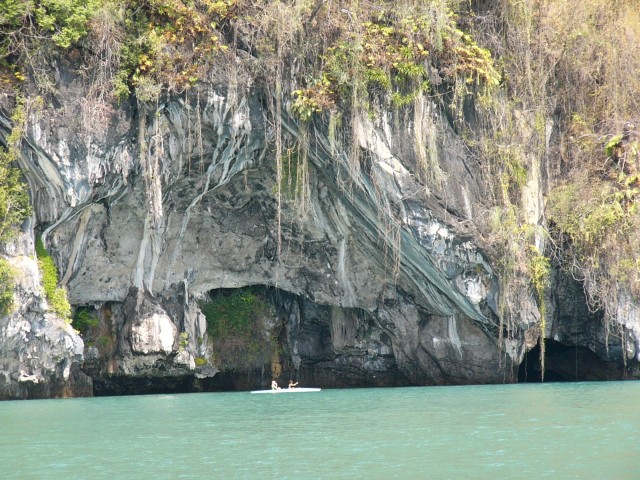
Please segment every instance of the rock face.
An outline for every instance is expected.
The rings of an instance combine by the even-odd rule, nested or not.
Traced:
[[[115,106],[100,129],[89,129],[78,120],[83,84],[62,66],[58,93],[28,119],[21,165],[30,187],[35,209],[34,227],[41,230],[74,306],[90,308],[101,320],[84,349],[81,338],[48,314],[35,284],[17,291],[19,311],[2,320],[0,338],[0,388],[5,398],[59,395],[64,387],[74,394],[87,394],[88,383],[73,383],[73,371],[81,366],[93,381],[96,394],[135,393],[266,386],[273,374],[323,386],[376,386],[516,382],[518,367],[539,336],[539,312],[533,295],[526,294],[522,310],[514,312],[510,335],[504,336],[498,301],[500,280],[492,269],[478,226],[486,221],[487,202],[479,166],[467,152],[438,104],[423,97],[405,112],[385,112],[374,122],[366,117],[352,119],[351,146],[321,121],[303,125],[284,114],[275,130],[264,93],[237,85],[205,86],[195,95],[168,99],[152,107],[135,105]],[[258,285],[269,289],[266,297],[274,312],[268,336],[281,354],[262,369],[221,372],[198,303],[215,290]],[[572,338],[569,342],[603,356],[603,331],[586,336],[570,334],[567,314],[588,329],[596,320],[579,312],[562,313],[567,300],[557,296],[558,307],[545,337]],[[622,326],[629,352],[614,355],[614,360],[635,363],[639,351],[637,318]],[[542,189],[539,171],[532,167],[527,188],[534,222],[540,214]],[[14,256],[27,284],[39,275],[26,249],[22,256]],[[279,170],[275,144],[302,152]],[[3,122],[6,126],[11,99],[3,98]],[[291,168],[307,171],[307,176],[293,176]]]
[[[0,399],[15,399],[61,397],[92,394],[92,381],[79,368],[82,363],[84,344],[82,340],[67,323],[48,312],[48,306],[41,294],[40,278],[37,263],[27,252],[33,252],[33,240],[25,235],[9,248],[5,253],[13,267],[20,272],[16,279],[16,289],[14,293],[14,308],[7,316],[0,318]]]

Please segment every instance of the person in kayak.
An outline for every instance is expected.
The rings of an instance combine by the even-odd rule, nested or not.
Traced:
[[[274,390],[278,390],[281,388],[278,385],[276,380],[273,380],[271,384],[271,389]]]
[[[293,380],[290,380],[288,386],[289,389],[295,388],[298,384],[298,382],[295,382],[294,384]]]

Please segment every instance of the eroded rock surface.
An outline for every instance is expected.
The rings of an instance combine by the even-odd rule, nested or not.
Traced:
[[[37,262],[27,253],[33,251],[33,240],[25,234],[4,252],[11,265],[17,272],[14,296],[14,307],[8,315],[0,318],[0,399],[46,398],[85,395],[92,395],[92,381],[79,369],[82,365],[84,342],[69,324],[50,312],[46,301],[43,297]]]
[[[522,309],[512,312],[510,335],[503,339],[498,303],[499,283],[479,231],[488,207],[479,166],[469,155],[437,103],[422,97],[406,113],[386,112],[375,121],[355,117],[349,145],[331,135],[323,121],[302,125],[283,114],[281,143],[304,150],[309,179],[293,188],[305,190],[302,200],[282,185],[282,210],[278,211],[273,119],[266,109],[266,93],[236,85],[208,85],[195,95],[166,99],[154,106],[116,105],[102,129],[89,131],[77,118],[82,88],[71,72],[65,74],[74,80],[61,83],[54,101],[29,118],[21,163],[33,195],[36,227],[43,231],[73,305],[93,308],[102,320],[92,345],[86,346],[84,370],[94,379],[97,393],[136,393],[201,389],[219,372],[197,301],[213,290],[259,285],[284,292],[272,302],[282,334],[272,339],[284,353],[279,374],[326,386],[493,383],[517,381],[517,367],[538,337],[539,312],[533,296],[523,293]],[[4,323],[1,343],[5,391],[44,377],[64,383],[82,355],[82,342],[68,327],[57,326],[39,305],[40,296],[34,287],[20,292],[21,313]],[[533,169],[526,188],[533,223],[538,222],[542,201],[540,174]],[[271,381],[268,364],[262,372],[235,372],[248,378],[243,386],[257,386]],[[41,341],[57,348],[35,363],[25,347]],[[600,355],[603,345],[600,333],[576,341]],[[632,326],[628,343],[638,351],[637,326]],[[25,259],[20,269],[29,278],[38,274]],[[568,335],[561,315],[552,335]],[[359,150],[354,164],[352,145]]]

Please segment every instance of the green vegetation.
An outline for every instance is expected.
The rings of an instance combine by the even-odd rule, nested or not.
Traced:
[[[34,58],[53,49],[81,48],[98,90],[123,99],[133,90],[140,101],[153,101],[163,92],[183,92],[204,77],[213,60],[234,46],[226,34],[232,31],[239,35],[256,56],[267,78],[270,70],[286,57],[300,56],[305,67],[300,80],[301,88],[293,90],[292,111],[303,121],[309,120],[314,113],[328,109],[357,97],[385,92],[397,107],[410,103],[418,90],[429,90],[428,63],[447,81],[459,78],[469,84],[497,85],[500,77],[488,50],[479,46],[460,26],[457,12],[458,2],[411,2],[398,6],[396,2],[382,1],[373,9],[354,0],[335,5],[331,3],[228,0],[7,0],[0,21],[0,85],[12,85],[25,78]],[[304,30],[306,38],[302,49],[297,34]],[[40,80],[47,83],[40,71]]]
[[[282,169],[281,174],[280,191],[284,200],[290,202],[295,211],[303,212],[307,206],[308,202],[308,184],[309,168],[306,149],[302,148],[299,143],[289,148],[286,148],[282,157],[280,160]]]
[[[236,0],[198,0],[194,1],[162,0],[6,0],[0,19],[0,86],[10,86],[23,79],[33,57],[52,49],[85,48],[90,70],[95,70],[94,81],[101,90],[119,98],[127,97],[132,87],[142,100],[154,100],[164,88],[170,92],[184,91],[204,75],[204,67],[212,55],[227,48],[220,40],[220,27],[231,15]]]
[[[132,86],[140,100],[154,100],[162,89],[172,92],[179,92],[189,88],[205,75],[207,63],[218,52],[225,50],[229,47],[222,42],[220,28],[230,15],[236,0],[215,1],[211,0],[188,1],[156,0],[154,1],[136,1],[125,4],[123,13],[124,22],[119,26],[126,38],[121,46],[121,63],[117,79],[117,92],[121,98],[127,93],[128,85]]]
[[[102,349],[106,349],[113,341],[113,340],[110,336],[106,335],[100,335],[97,342],[98,346]]]
[[[356,28],[345,30],[339,39],[323,53],[321,70],[317,75],[318,79],[308,82],[307,88],[293,91],[292,111],[303,121],[309,121],[314,113],[331,109],[338,105],[356,107],[377,97],[384,101],[385,94],[396,108],[412,104],[420,91],[430,92],[432,88],[429,79],[428,68],[436,69],[444,81],[454,84],[460,78],[467,84],[482,85],[493,87],[498,85],[500,78],[489,51],[478,46],[471,36],[459,28],[456,14],[448,9],[444,9],[435,2],[426,2],[422,5],[415,5],[407,13],[381,2],[384,6],[379,10],[358,10],[360,22]]]
[[[186,332],[181,332],[179,336],[180,340],[179,341],[179,352],[180,352],[184,351],[187,347],[189,343],[189,334]]]
[[[523,313],[520,306],[528,304],[531,295],[536,300],[540,316],[539,323],[542,371],[544,371],[544,334],[546,327],[546,316],[545,293],[549,281],[550,259],[541,253],[536,246],[541,236],[546,238],[546,232],[543,227],[532,225],[524,219],[520,208],[510,202],[507,194],[505,207],[496,207],[492,210],[489,225],[490,241],[495,249],[493,253],[494,265],[499,275],[502,287],[500,294],[500,313],[498,337],[501,345],[505,337],[509,338],[517,334],[519,316]]]
[[[7,149],[0,148],[0,242],[5,242],[14,238],[17,233],[19,225],[31,214],[31,206],[26,184],[21,179],[21,172],[15,166],[19,153],[20,143],[26,118],[24,102],[20,100],[12,115],[11,119],[14,126],[7,138]]]
[[[48,47],[49,43],[40,41],[47,38],[52,46],[63,48],[68,48],[87,35],[90,21],[102,0],[37,0],[33,1],[17,0],[5,0],[0,11],[0,87],[14,85],[16,81],[24,79],[23,64],[25,60],[33,59],[37,54],[43,54],[42,49]]]
[[[623,137],[622,133],[617,135],[615,135],[608,140],[605,145],[605,152],[607,156],[611,158],[614,157],[616,151]]]
[[[257,316],[266,310],[266,305],[262,299],[249,289],[236,289],[229,293],[219,291],[210,302],[201,302],[200,307],[202,312],[206,317],[209,336],[220,337],[230,335],[247,335],[251,333]]]
[[[74,329],[78,331],[84,336],[88,334],[92,329],[94,329],[100,325],[100,320],[98,316],[90,309],[81,307],[76,309],[73,315],[71,324]]]
[[[13,306],[13,300],[15,285],[15,272],[7,260],[0,258],[0,317],[10,312]]]
[[[7,242],[16,237],[20,225],[31,213],[31,205],[26,184],[21,180],[21,172],[15,165],[18,158],[21,139],[26,118],[24,101],[19,99],[18,104],[13,113],[11,119],[14,126],[6,139],[7,148],[0,147],[0,242]],[[15,286],[15,272],[6,259],[0,258],[0,315],[5,315],[11,310],[13,303],[13,297]]]
[[[19,224],[30,214],[30,204],[25,185],[20,179],[20,171],[16,168],[11,166],[11,154],[0,151],[0,242],[6,242],[15,237]],[[15,273],[6,260],[0,258],[0,315],[4,315],[10,310],[13,300],[13,293],[15,286]]]
[[[53,43],[59,47],[64,48],[68,48],[82,38],[86,36],[89,30],[89,22],[102,2],[99,0],[40,0],[34,4],[31,13],[42,30],[51,32]],[[26,2],[21,2],[25,5],[30,5]]]
[[[539,308],[540,318],[539,322],[540,334],[539,340],[540,352],[541,381],[544,381],[545,365],[545,343],[546,321],[546,310],[545,291],[549,284],[550,262],[549,258],[541,254],[536,246],[531,246],[530,250],[528,266],[528,273],[536,295]]]
[[[35,246],[38,263],[42,277],[41,280],[46,297],[52,310],[62,318],[66,320],[70,320],[71,308],[67,298],[66,288],[58,287],[58,274],[56,266],[52,258],[47,251],[42,241],[41,237],[37,237]]]
[[[590,0],[577,9],[572,2],[519,2],[501,1],[478,6],[467,29],[478,43],[492,52],[501,75],[499,88],[494,94],[475,98],[473,106],[467,99],[465,116],[456,102],[451,107],[456,123],[471,150],[477,153],[485,173],[486,191],[492,198],[491,220],[484,231],[501,280],[501,302],[506,335],[520,335],[512,317],[518,317],[532,294],[537,301],[541,317],[540,332],[544,333],[544,280],[551,261],[584,283],[591,308],[603,310],[606,320],[616,318],[618,300],[629,293],[638,298],[640,273],[638,269],[640,226],[637,213],[638,179],[637,128],[628,125],[637,122],[639,77],[630,73],[640,69],[640,3]],[[551,185],[544,218],[538,213],[541,207],[533,192]],[[533,250],[532,245],[545,245],[544,251]]]
[[[585,172],[581,175],[576,174],[571,181],[554,189],[549,197],[548,209],[549,217],[564,246],[563,255],[566,263],[575,276],[585,281],[592,305],[597,308],[603,306],[607,315],[614,315],[605,307],[618,296],[622,287],[636,298],[640,298],[640,249],[638,235],[640,228],[640,188],[637,176],[618,175],[617,180],[596,179]]]
[[[272,314],[269,306],[258,291],[248,288],[226,291],[220,290],[215,292],[210,301],[200,302],[200,308],[207,320],[207,332],[213,344],[215,361],[221,368],[234,369],[257,368],[267,363],[271,357],[272,345],[265,331],[265,317]]]

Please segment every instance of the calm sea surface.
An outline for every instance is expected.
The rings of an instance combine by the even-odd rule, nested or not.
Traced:
[[[589,479],[640,479],[640,382],[613,382],[490,386],[331,390],[290,395],[252,395],[248,393],[213,393],[32,401],[0,402],[0,479],[169,479],[188,478],[211,479],[468,479],[566,478]]]

